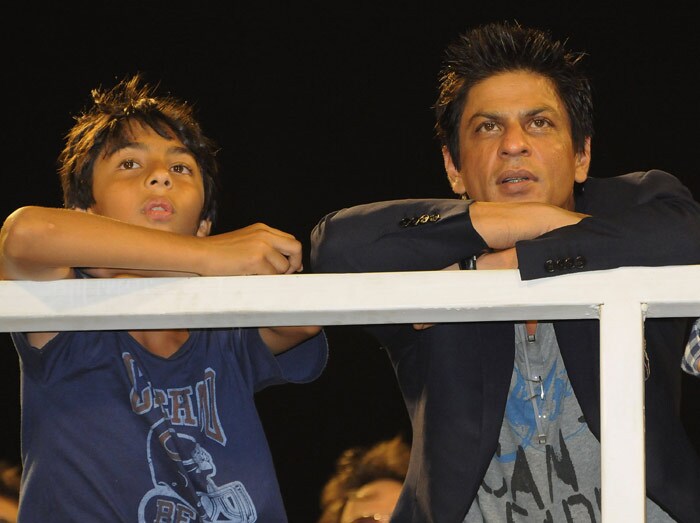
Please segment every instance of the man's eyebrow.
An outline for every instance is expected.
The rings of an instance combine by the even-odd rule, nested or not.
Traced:
[[[503,119],[506,113],[497,111],[480,111],[475,113],[468,119],[468,123],[470,123],[476,119],[481,118],[489,120],[494,120],[498,121]],[[521,116],[526,117],[530,117],[547,112],[554,111],[554,109],[547,105],[544,106],[533,108],[521,113]]]
[[[540,107],[529,110],[524,113],[524,116],[528,117],[535,116],[539,114],[550,112],[555,112],[554,108],[547,105],[545,105]]]

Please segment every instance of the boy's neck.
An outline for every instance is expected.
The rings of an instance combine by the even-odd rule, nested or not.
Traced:
[[[169,358],[179,350],[189,337],[189,331],[185,329],[174,329],[172,330],[142,330],[129,332],[131,336],[152,354],[165,358]]]

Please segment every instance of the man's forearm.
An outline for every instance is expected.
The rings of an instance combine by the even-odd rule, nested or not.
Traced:
[[[514,247],[517,241],[532,239],[558,228],[577,223],[587,215],[570,211],[548,204],[529,202],[525,203],[477,202],[471,204],[469,211],[473,227],[481,236],[490,248],[497,250],[508,249]]]

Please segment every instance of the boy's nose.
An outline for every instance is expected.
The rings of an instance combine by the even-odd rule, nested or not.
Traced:
[[[152,186],[158,185],[162,185],[165,187],[171,187],[172,183],[171,177],[168,169],[154,169],[148,177],[147,181],[147,185]]]

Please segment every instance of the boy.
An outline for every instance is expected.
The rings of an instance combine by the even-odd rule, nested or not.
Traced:
[[[327,344],[320,327],[285,327],[281,328],[12,333],[22,369],[22,432],[23,476],[20,516],[25,523],[52,521],[178,521],[287,521],[264,432],[255,407],[253,393],[268,385],[286,382],[307,382],[316,378],[326,364]],[[187,104],[168,95],[160,96],[136,74],[109,90],[93,89],[93,105],[79,117],[68,135],[59,161],[65,209],[23,207],[8,216],[0,234],[0,275],[4,279],[49,280],[92,277],[132,277],[261,274],[291,274],[302,270],[300,243],[291,235],[260,223],[224,234],[209,235],[215,215],[214,182],[217,170],[214,143],[205,136]]]

